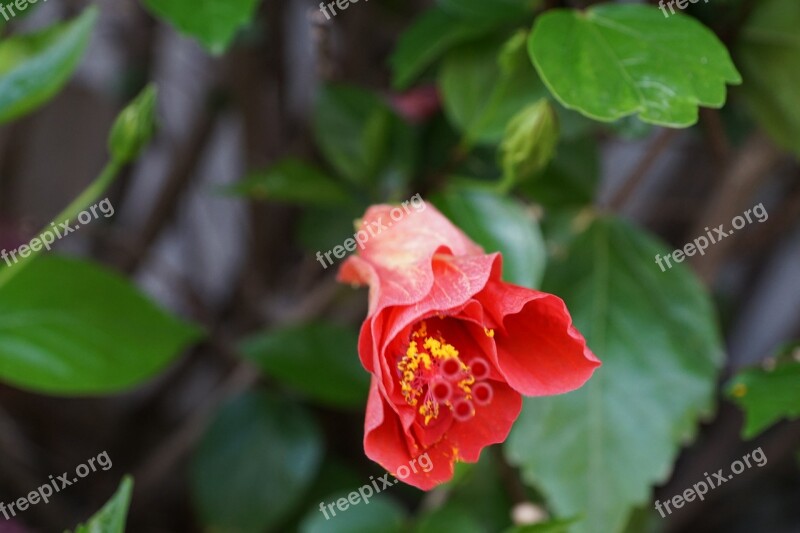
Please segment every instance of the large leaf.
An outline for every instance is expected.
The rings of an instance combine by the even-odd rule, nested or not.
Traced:
[[[529,53],[541,77],[554,96],[564,105],[595,119],[608,122],[636,113],[643,121],[666,126],[685,127],[697,122],[699,105],[717,108],[724,104],[726,96],[726,83],[740,83],[741,79],[724,46],[711,31],[696,20],[681,13],[666,19],[656,7],[628,4],[603,4],[583,11],[559,9],[549,11],[536,19],[529,41]]]
[[[124,533],[126,521],[132,493],[133,481],[131,477],[125,477],[117,491],[100,511],[99,511],[84,524],[77,526],[74,533]]]
[[[407,530],[403,527],[406,513],[403,508],[391,498],[383,494],[377,494],[365,504],[361,498],[353,508],[349,503],[343,512],[334,506],[332,511],[326,507],[327,518],[317,504],[307,515],[302,522],[299,529],[300,533],[400,533]],[[358,488],[350,493],[339,493],[328,496],[322,503],[329,504],[335,504],[342,498],[346,498],[354,492],[358,495]]]
[[[103,394],[130,388],[155,375],[181,353],[182,349],[199,335],[198,330],[164,313],[121,277],[97,266],[82,261],[53,257],[39,257],[0,289],[0,379],[19,387],[43,393],[67,395]]]
[[[7,38],[0,41],[0,123],[8,122],[32,111],[47,102],[61,89],[71,76],[82,57],[98,15],[98,8],[90,7],[85,10],[81,16],[67,23],[56,25],[38,33]]]
[[[800,155],[800,69],[800,4],[795,0],[765,0],[757,3],[742,32],[737,48],[737,58],[744,77],[743,91],[759,122],[782,145]]]
[[[191,472],[193,498],[198,512],[209,531],[233,531],[240,533],[278,531],[277,525],[295,509],[312,483],[321,463],[323,449],[320,432],[313,418],[299,406],[263,393],[250,393],[235,400],[223,408],[203,439],[193,460]]]
[[[345,407],[363,407],[366,401],[369,387],[369,375],[360,364],[357,354],[357,333],[352,329],[325,323],[314,323],[273,330],[258,334],[244,341],[241,346],[243,353],[259,365],[267,374],[323,403]]]
[[[436,197],[432,200],[441,211],[489,253],[500,251],[503,255],[503,277],[506,281],[531,288],[539,286],[545,265],[546,253],[543,240],[537,223],[523,205],[512,199],[505,198],[493,193],[476,190],[464,190],[462,191],[450,191]]]
[[[196,39],[212,53],[219,54],[225,51],[230,44],[239,29],[251,21],[260,0],[143,0],[144,5],[155,15],[168,21],[179,31]]]
[[[792,419],[800,417],[800,344],[791,347],[765,367],[749,369],[740,372],[730,383],[727,388],[727,394],[746,412],[746,423],[742,432],[745,439],[753,438],[766,428],[783,418]]]
[[[577,326],[603,364],[584,387],[567,395],[527,400],[505,448],[510,460],[521,467],[525,481],[541,489],[557,513],[563,517],[581,516],[583,520],[571,527],[571,531],[615,533],[624,529],[632,507],[650,502],[650,486],[666,479],[680,448],[695,434],[698,418],[711,410],[717,372],[723,350],[709,296],[683,264],[663,273],[654,261],[656,254],[667,254],[666,248],[629,224],[610,218],[600,218],[574,240],[564,258],[548,267],[543,288],[565,299]]]

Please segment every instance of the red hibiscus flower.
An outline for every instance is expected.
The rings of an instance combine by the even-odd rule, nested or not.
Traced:
[[[557,296],[501,282],[501,254],[487,254],[432,206],[419,201],[412,208],[381,205],[370,207],[361,223],[361,250],[341,265],[339,281],[370,286],[369,313],[360,331],[359,354],[363,366],[373,375],[366,413],[364,445],[367,456],[410,484],[426,491],[452,478],[454,461],[476,462],[483,447],[504,441],[521,409],[522,397],[561,394],[581,387],[601,363],[587,347],[583,336],[575,329],[564,303]],[[413,460],[425,455],[430,468],[419,469]]]

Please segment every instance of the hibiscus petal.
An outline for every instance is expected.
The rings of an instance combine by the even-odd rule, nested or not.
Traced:
[[[584,384],[601,364],[586,345],[585,340],[575,327],[563,301],[556,296],[504,283],[488,283],[486,288],[478,297],[487,312],[497,319],[502,319],[503,328],[494,335],[497,351],[497,365],[509,385],[526,396],[535,396],[559,394],[575,390]]]
[[[434,284],[435,256],[479,256],[484,252],[430,204],[424,203],[421,211],[412,210],[407,213],[397,206],[381,205],[370,207],[362,221],[359,231],[367,235],[372,231],[358,255],[349,257],[342,266],[338,274],[339,281],[354,284],[368,284],[370,288],[370,316],[389,305],[410,305],[421,301],[431,290]],[[394,221],[391,214],[397,210],[403,215]],[[457,276],[465,273],[454,272]]]
[[[490,280],[499,279],[502,266],[501,255],[495,254],[435,260],[433,265],[434,281],[425,299],[413,305],[394,306],[383,311],[382,316],[373,318],[375,321],[382,320],[382,336],[377,336],[378,325],[373,326],[372,332],[382,350],[404,330],[423,318],[436,314],[454,315],[477,294],[481,292]]]
[[[457,451],[457,459],[467,462],[477,462],[482,449],[489,445],[504,442],[508,435],[514,422],[520,414],[522,406],[522,399],[520,394],[505,383],[498,381],[488,381],[493,390],[493,398],[489,405],[476,407],[475,416],[467,421],[454,423],[442,441],[434,447],[443,446]]]

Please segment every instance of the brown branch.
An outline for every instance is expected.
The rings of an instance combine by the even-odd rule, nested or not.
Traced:
[[[633,192],[637,189],[652,167],[677,135],[680,130],[669,128],[664,128],[652,142],[648,148],[645,154],[630,174],[624,180],[622,185],[607,203],[608,207],[613,211],[619,211],[628,201]]]
[[[711,204],[704,212],[689,235],[694,236],[705,235],[708,228],[716,227],[723,223],[729,230],[731,219],[743,211],[761,184],[769,177],[770,173],[783,158],[785,154],[761,132],[757,132],[747,140],[731,163],[723,180],[718,187]],[[728,237],[710,246],[703,255],[694,255],[691,262],[700,278],[708,283],[712,281],[729,253],[738,241],[735,237]]]
[[[133,246],[132,251],[123,262],[121,269],[127,273],[133,273],[146,258],[150,248],[157,238],[161,231],[172,219],[184,191],[196,173],[204,148],[208,144],[216,122],[217,113],[211,110],[199,114],[199,122],[193,129],[190,137],[179,153],[146,223],[141,233]]]

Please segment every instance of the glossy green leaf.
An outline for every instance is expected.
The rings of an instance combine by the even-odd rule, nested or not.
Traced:
[[[99,511],[84,524],[78,526],[73,533],[124,533],[127,516],[132,494],[133,485],[133,481],[131,477],[125,477],[117,491],[100,511]]]
[[[96,265],[76,260],[47,256],[32,262],[0,289],[0,380],[22,388],[43,393],[63,395],[105,394],[131,388],[159,373],[191,342],[200,337],[197,329],[163,312],[120,276]]]
[[[800,72],[800,3],[794,0],[764,0],[754,4],[754,8],[741,32],[736,55],[744,77],[743,92],[757,119],[778,143],[800,155]]]
[[[454,223],[485,249],[486,253],[503,252],[503,277],[506,281],[530,288],[539,287],[544,270],[546,255],[544,244],[537,222],[526,210],[524,206],[513,199],[505,198],[493,193],[476,190],[447,191],[433,198],[433,203]]]
[[[326,507],[327,518],[320,509],[318,505],[310,510],[302,522],[299,529],[300,533],[399,533],[404,532],[405,510],[389,496],[382,494],[377,494],[366,504],[361,500],[354,506],[350,507],[349,502],[343,512],[334,505],[333,510]],[[350,493],[339,493],[328,496],[322,503],[328,504],[335,504],[340,498],[347,498]],[[358,489],[354,489],[354,493],[358,494]],[[345,501],[341,506],[345,508]]]
[[[524,409],[505,446],[510,462],[521,467],[524,480],[541,490],[559,517],[582,517],[569,531],[617,533],[624,528],[633,507],[651,502],[651,487],[667,478],[681,446],[696,434],[699,418],[712,411],[716,378],[723,351],[712,304],[704,289],[684,264],[663,273],[653,259],[668,252],[664,246],[629,224],[613,218],[600,218],[574,240],[564,256],[548,266],[543,289],[564,298],[576,325],[603,364],[581,389],[561,396],[525,399]]]
[[[263,393],[249,393],[224,406],[199,445],[191,465],[191,490],[196,509],[207,531],[233,531],[240,533],[271,531],[283,531],[278,526],[295,510],[312,483],[321,464],[323,449],[320,431],[312,417],[298,405]]]
[[[228,48],[236,35],[237,31],[249,23],[255,14],[259,0],[197,0],[189,2],[185,0],[143,0],[143,3],[152,14],[167,21],[180,32],[196,39],[213,54],[220,54]]]
[[[69,22],[58,24],[38,33],[10,37],[0,41],[0,123],[8,122],[29,113],[52,99],[66,83],[77,67],[87,45],[98,15],[97,7],[89,7],[77,18]]]
[[[302,160],[292,158],[288,158],[280,161],[266,170],[253,172],[244,179],[228,188],[228,192],[256,199],[277,201],[307,206],[315,205],[320,206],[334,206],[346,204],[351,201],[348,191],[343,186],[328,175]]]
[[[724,46],[711,31],[695,19],[682,14],[671,15],[668,19],[655,7],[631,4],[602,4],[583,11],[559,9],[549,11],[536,19],[529,41],[529,53],[541,77],[554,96],[564,105],[597,120],[610,122],[635,113],[645,122],[674,127],[687,127],[697,122],[698,106],[720,108],[726,100],[726,83],[736,84],[742,81]]]
[[[369,375],[360,364],[357,349],[357,332],[353,329],[326,323],[311,323],[268,331],[249,338],[240,345],[245,356],[252,360],[268,375],[323,403],[337,406],[364,408],[369,388]]]
[[[156,107],[157,91],[155,86],[151,84],[146,87],[118,116],[109,135],[109,148],[113,158],[120,163],[127,163],[136,159],[144,148],[149,142],[155,131],[156,125]]]
[[[459,16],[436,6],[424,14],[402,35],[390,60],[393,72],[393,83],[396,89],[406,89],[413,81],[452,47],[486,35],[497,27],[496,21],[487,19],[477,21]]]
[[[411,130],[373,93],[356,87],[340,85],[329,85],[322,90],[317,103],[314,128],[317,143],[330,164],[342,177],[357,185],[379,189],[395,189],[405,184],[410,177],[414,156]]]
[[[763,367],[744,370],[735,376],[727,387],[727,395],[746,413],[746,423],[742,432],[744,438],[751,439],[781,419],[794,419],[800,417],[800,345],[797,345]]]

